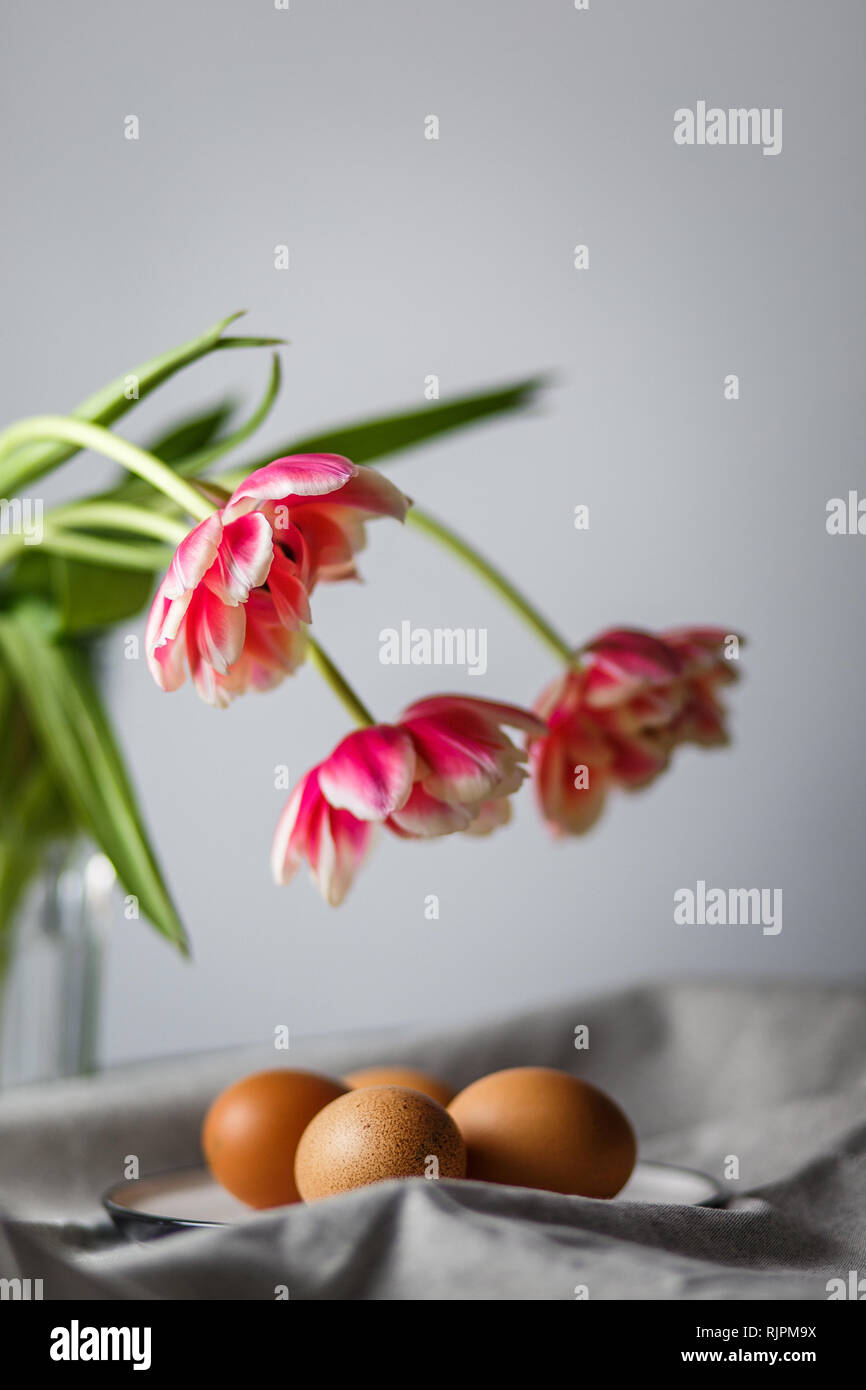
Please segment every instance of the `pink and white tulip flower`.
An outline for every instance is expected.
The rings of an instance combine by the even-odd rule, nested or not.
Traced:
[[[673,749],[681,743],[719,744],[727,741],[724,710],[716,696],[716,688],[737,678],[723,653],[728,631],[714,628],[684,628],[655,635],[625,628],[606,631],[583,649],[575,665],[545,689],[534,709],[547,723],[547,733],[530,741],[529,750],[532,773],[542,814],[554,835],[583,833],[595,823],[603,809],[608,791],[616,785],[630,790],[647,784],[667,767]]]
[[[383,825],[398,837],[415,839],[436,837],[456,832],[486,833],[509,818],[508,798],[525,780],[525,752],[503,732],[503,725],[539,736],[545,727],[532,713],[514,706],[459,695],[433,697],[413,704],[394,723],[360,728],[341,741],[328,758],[307,772],[295,789],[279,821],[272,848],[272,867],[276,881],[287,884],[305,858],[324,898],[333,906],[343,899],[371,845],[376,825]]]
[[[305,657],[304,628],[310,620],[309,598],[317,582],[355,577],[354,556],[365,544],[364,522],[378,516],[405,517],[409,500],[383,476],[333,454],[283,457],[249,475],[219,510],[195,527],[181,543],[152,603],[146,630],[146,652],[150,670],[161,689],[173,692],[185,682],[187,666],[200,695],[209,703],[222,706],[247,689],[267,690],[294,671]]]

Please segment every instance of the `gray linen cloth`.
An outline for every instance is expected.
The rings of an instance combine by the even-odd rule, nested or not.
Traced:
[[[0,1276],[42,1278],[45,1298],[142,1299],[273,1299],[282,1285],[292,1299],[453,1300],[573,1300],[584,1285],[590,1299],[827,1299],[827,1280],[866,1276],[866,989],[785,982],[724,982],[651,985],[592,1001],[577,1000],[446,1034],[398,1031],[309,1041],[286,1052],[247,1049],[112,1070],[96,1077],[7,1092],[0,1108]],[[725,1209],[606,1202],[469,1182],[415,1180],[380,1184],[319,1203],[253,1215],[238,1227],[185,1233],[139,1246],[116,1238],[100,1208],[100,1193],[121,1178],[124,1156],[137,1154],[143,1175],[197,1162],[200,1120],[212,1096],[234,1078],[278,1063],[332,1072],[386,1061],[413,1063],[460,1086],[491,1070],[522,1064],[554,1065],[584,1076],[614,1094],[636,1124],[642,1156],[700,1168],[723,1182],[731,1197]],[[589,1025],[589,1051],[575,1051],[573,1034],[579,1024]],[[730,1155],[739,1158],[739,1180],[724,1179]]]

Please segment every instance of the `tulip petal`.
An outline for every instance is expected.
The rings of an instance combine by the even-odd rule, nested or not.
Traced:
[[[413,838],[432,838],[466,830],[472,821],[472,811],[465,805],[451,804],[435,797],[420,784],[416,784],[405,804],[391,815],[387,822],[388,828],[399,834]]]
[[[309,623],[311,619],[308,592],[307,588],[298,574],[296,567],[277,546],[268,579],[268,588],[272,604],[280,622],[290,629],[295,630],[303,623]]]
[[[661,640],[674,644],[686,644],[690,643],[715,649],[722,649],[727,638],[733,635],[737,635],[741,645],[744,640],[741,635],[733,633],[730,628],[692,626],[666,630],[661,635]]]
[[[586,646],[591,658],[585,672],[584,698],[587,704],[597,708],[604,708],[623,703],[648,686],[669,684],[682,673],[682,660],[672,646],[651,634],[636,630],[614,629],[603,634]]]
[[[186,591],[194,589],[202,580],[216,558],[223,529],[221,514],[215,513],[194,528],[180,544],[175,553],[165,580],[165,593],[172,599],[178,598]]]
[[[325,797],[332,807],[349,811],[354,816],[364,821],[382,820],[404,804],[412,788],[416,763],[413,742],[405,731],[393,726],[382,725],[356,731],[343,740],[319,769],[319,783]]]
[[[729,742],[725,722],[725,710],[713,694],[708,679],[700,682],[695,682],[685,709],[674,729],[676,741],[680,743],[690,742],[703,746],[720,746]]]
[[[271,851],[271,867],[274,880],[281,885],[290,882],[300,864],[304,851],[304,838],[308,829],[310,815],[316,802],[321,800],[315,768],[304,776],[295,788],[278,820]]]
[[[509,823],[512,813],[511,802],[504,796],[482,802],[464,833],[479,837],[487,836],[496,829]]]
[[[418,754],[431,771],[424,778],[424,785],[431,794],[446,801],[464,803],[480,802],[496,790],[506,768],[510,770],[519,752],[499,730],[493,729],[494,740],[487,725],[467,715],[465,710],[456,710],[447,718],[413,718],[404,725],[410,732]]]
[[[245,509],[243,503],[257,504],[269,500],[291,502],[292,498],[309,495],[327,494],[343,487],[357,471],[355,465],[341,456],[330,454],[299,454],[278,459],[255,471],[245,478],[232,495],[225,510],[230,517]]]
[[[178,626],[168,620],[172,612],[180,606],[181,600],[170,600],[165,593],[166,581],[163,580],[152,603],[147,622],[145,636],[145,650],[149,669],[157,684],[165,691],[178,690],[186,680],[185,662],[185,646],[183,640],[178,640]]]
[[[533,735],[542,735],[545,730],[545,723],[537,716],[524,708],[500,702],[457,694],[434,696],[416,702],[405,709],[400,717],[400,723],[417,717],[445,715],[449,717],[458,711],[464,712],[465,716],[485,721],[490,739],[508,741],[496,726],[501,725],[525,731]],[[480,723],[474,726],[480,729]]]
[[[386,516],[403,522],[412,502],[390,479],[373,468],[364,466],[358,469],[341,489],[333,505],[340,508],[349,508],[360,511],[369,517]],[[298,515],[303,518],[310,503],[303,500],[298,503]]]
[[[311,865],[321,893],[330,906],[339,906],[344,899],[360,866],[372,845],[376,831],[375,825],[359,820],[346,811],[335,810],[323,802],[315,811],[311,822],[309,852]]]
[[[583,696],[584,672],[572,668],[559,676],[542,691],[533,708],[535,715],[546,723],[555,719],[560,719],[569,714],[577,713],[580,708]]]
[[[231,683],[237,694],[249,686],[262,691],[272,689],[302,664],[306,654],[306,634],[303,628],[287,628],[277,615],[271,595],[262,591],[252,593],[246,605],[246,629],[243,653],[224,679]],[[235,682],[236,672],[241,683]]]
[[[194,595],[188,614],[185,628],[188,660],[193,679],[200,694],[209,703],[223,703],[214,684],[214,676],[225,674],[242,653],[246,623],[244,606],[229,607],[225,605],[206,589],[198,589]]]
[[[318,578],[325,569],[343,572],[354,570],[354,554],[364,548],[365,540],[363,525],[352,513],[346,512],[347,526],[340,525],[337,509],[317,502],[307,507],[292,508],[292,520],[302,535],[307,549],[311,571]]]
[[[666,769],[669,759],[670,741],[647,736],[618,740],[614,740],[611,773],[614,779],[624,788],[633,790],[645,785]]]
[[[268,577],[274,555],[273,533],[267,518],[260,513],[250,513],[239,517],[224,526],[216,557],[206,577],[207,587],[226,604],[233,605],[245,602],[251,591],[263,585]]]
[[[609,780],[607,766],[609,758],[603,745],[588,743],[581,747],[552,735],[533,743],[531,750],[532,769],[540,808],[549,828],[555,834],[583,834],[597,821],[603,810]],[[588,786],[575,786],[577,768],[587,768]]]

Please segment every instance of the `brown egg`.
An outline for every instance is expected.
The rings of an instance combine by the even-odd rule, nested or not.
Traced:
[[[379,1086],[352,1091],[327,1105],[308,1125],[298,1146],[295,1164],[295,1180],[303,1201],[311,1201],[390,1178],[433,1177],[457,1178],[465,1176],[465,1146],[455,1123],[439,1103],[416,1090],[393,1086]]]
[[[379,1066],[358,1070],[346,1075],[343,1079],[346,1086],[353,1090],[374,1086],[389,1085],[413,1089],[431,1097],[443,1106],[447,1106],[455,1094],[455,1089],[446,1083],[415,1068],[399,1065]]]
[[[628,1120],[612,1099],[595,1087],[564,1072],[546,1068],[524,1067],[501,1071],[479,1079],[457,1095],[448,1108],[463,1134],[467,1149],[467,1176],[472,1179],[598,1198],[612,1198],[627,1182],[636,1160],[636,1139]]]
[[[295,1153],[303,1131],[317,1112],[347,1091],[339,1081],[310,1072],[284,1069],[256,1073],[235,1083],[217,1097],[206,1114],[202,1130],[202,1150],[213,1177],[234,1196],[254,1208],[266,1208],[300,1201],[294,1178]]]

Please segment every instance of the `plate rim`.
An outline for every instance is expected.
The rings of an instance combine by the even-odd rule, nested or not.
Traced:
[[[112,1184],[102,1195],[101,1204],[118,1226],[122,1222],[137,1222],[156,1225],[192,1229],[224,1229],[232,1226],[230,1222],[185,1218],[155,1214],[136,1207],[131,1207],[114,1199],[114,1194],[122,1190],[129,1181],[124,1179]],[[133,1180],[133,1182],[154,1182],[164,1178],[177,1177],[183,1174],[205,1174],[209,1171],[204,1164],[189,1164],[158,1171]]]
[[[175,1229],[231,1229],[233,1222],[159,1215],[115,1200],[115,1196],[130,1180],[122,1180],[112,1184],[103,1194],[101,1200],[103,1207],[118,1227],[132,1222]],[[698,1202],[676,1202],[671,1205],[698,1208],[720,1208],[726,1205],[727,1197],[719,1182],[708,1173],[690,1166],[652,1159],[639,1159],[634,1167],[657,1171],[681,1173],[699,1179],[713,1190],[710,1195]],[[205,1164],[189,1164],[155,1172],[133,1180],[135,1182],[154,1182],[166,1178],[176,1178],[184,1174],[210,1174]],[[626,1200],[641,1205],[655,1204],[639,1198]],[[248,1215],[263,1214],[251,1207]]]
[[[634,1172],[639,1167],[646,1169],[684,1174],[700,1179],[712,1189],[712,1195],[701,1201],[689,1203],[677,1202],[671,1205],[697,1207],[723,1207],[727,1204],[728,1196],[719,1181],[706,1172],[688,1165],[674,1163],[664,1160],[647,1159],[643,1160],[639,1159],[636,1163]],[[625,1199],[641,1205],[656,1205],[641,1199]]]

